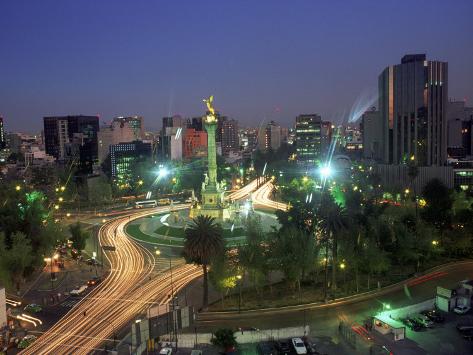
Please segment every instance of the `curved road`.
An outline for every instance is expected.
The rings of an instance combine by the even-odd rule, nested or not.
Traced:
[[[263,207],[273,209],[277,209],[281,210],[286,211],[288,207],[288,205],[282,202],[277,202],[270,199],[270,195],[274,187],[271,180],[269,180],[260,187],[253,195],[253,205],[256,207]]]
[[[127,236],[124,231],[125,225],[132,220],[152,214],[166,212],[169,207],[161,207],[155,209],[131,214],[125,217],[119,217],[109,221],[102,226],[99,233],[100,244],[114,246],[116,250],[105,254],[111,268],[110,272],[106,279],[83,299],[68,313],[58,322],[22,353],[27,354],[87,354],[98,347],[103,341],[109,339],[117,331],[152,303],[162,304],[167,302],[171,293],[170,271],[154,276],[155,255]],[[173,266],[173,284],[175,293],[188,283],[201,275],[201,269],[192,265]],[[188,208],[185,204],[174,208]]]
[[[335,329],[340,319],[354,323],[362,323],[364,320],[382,310],[382,303],[388,303],[393,309],[424,301],[435,297],[436,287],[454,288],[460,280],[473,279],[473,261],[465,261],[437,268],[425,275],[410,279],[402,283],[387,287],[378,292],[349,298],[326,304],[322,303],[260,310],[237,312],[208,312],[199,314],[198,319],[199,329],[202,330],[225,326],[231,327],[250,326],[264,329],[303,325],[305,323],[311,326],[311,331]]]

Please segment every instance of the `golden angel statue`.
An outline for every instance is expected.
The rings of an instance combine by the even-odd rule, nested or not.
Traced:
[[[207,99],[203,99],[203,102],[205,102],[207,107],[208,112],[209,112],[206,117],[206,121],[208,122],[212,122],[216,121],[215,110],[215,109],[212,104],[213,102],[213,95],[212,95]]]

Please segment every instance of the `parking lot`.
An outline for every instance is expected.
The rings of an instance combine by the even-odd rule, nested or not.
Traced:
[[[419,331],[414,331],[410,329],[406,329],[406,337],[414,341],[429,354],[473,354],[473,341],[467,340],[463,338],[461,333],[456,329],[457,323],[471,323],[473,326],[473,315],[459,315],[452,313],[443,313],[445,319],[445,323],[436,323],[433,328],[423,329]]]

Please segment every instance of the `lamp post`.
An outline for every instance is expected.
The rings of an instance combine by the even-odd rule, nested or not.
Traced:
[[[241,309],[242,293],[241,285],[242,283],[242,275],[237,275],[236,277],[238,281],[237,280],[239,287],[239,296],[238,309],[238,313],[241,313]]]
[[[343,261],[340,265],[340,269],[341,269],[343,273],[343,277],[345,288],[345,293],[347,293],[346,276],[346,265]]]

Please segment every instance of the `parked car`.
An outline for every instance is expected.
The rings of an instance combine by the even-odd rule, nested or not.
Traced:
[[[98,276],[96,276],[92,278],[87,282],[88,287],[89,286],[94,286],[99,284],[100,282],[101,284],[102,278]]]
[[[29,304],[24,307],[24,311],[27,312],[34,313],[38,313],[42,312],[42,306],[37,304],[31,303],[33,304]]]
[[[426,315],[422,314],[417,314],[413,316],[413,319],[419,323],[423,326],[427,328],[432,328],[434,325],[433,321],[430,320]]]
[[[276,346],[277,348],[278,353],[281,355],[289,355],[292,353],[291,349],[291,345],[289,341],[285,341],[279,340],[281,341],[278,341]]]
[[[161,355],[171,355],[172,353],[172,348],[168,347],[165,347],[161,349],[159,353]]]
[[[421,327],[419,323],[410,318],[405,318],[400,321],[410,329],[414,331],[420,331],[422,327]]]
[[[424,315],[427,317],[432,321],[436,323],[443,323],[445,320],[443,316],[437,310],[433,309],[434,310],[427,310],[420,313]]]
[[[473,330],[473,323],[458,323],[456,326],[457,330],[462,333],[463,332],[471,330]]]
[[[34,342],[37,338],[36,336],[32,335],[26,335],[26,336],[22,338],[18,344],[18,348],[20,349],[24,349],[26,348]]]
[[[82,294],[87,290],[88,286],[87,285],[83,285],[78,288],[71,291],[70,294],[72,296],[78,296]]]
[[[463,338],[467,340],[473,340],[473,329],[468,329],[462,332],[461,333]]]
[[[455,307],[453,311],[454,311],[454,313],[461,315],[465,314],[470,311],[470,307],[465,305],[459,305]]]
[[[257,348],[258,354],[263,355],[277,355],[278,353],[276,349],[272,343],[270,342],[260,342],[257,346]]]
[[[301,338],[292,338],[291,341],[293,347],[297,354],[300,355],[307,354],[307,350]]]

